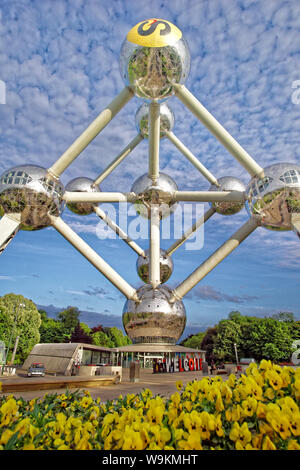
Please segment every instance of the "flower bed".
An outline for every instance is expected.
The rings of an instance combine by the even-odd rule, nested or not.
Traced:
[[[258,449],[269,450],[300,450],[300,368],[281,367],[263,359],[259,365],[252,363],[239,379],[231,374],[227,380],[223,377],[215,376],[192,381],[183,388],[181,383],[177,383],[178,391],[169,398],[154,396],[148,388],[139,394],[129,394],[116,400],[103,403],[99,399],[93,400],[89,393],[69,392],[62,394],[46,395],[42,398],[29,401],[12,397],[0,397],[0,449],[46,450],[59,449],[90,450],[94,449],[115,450],[202,450],[244,450]]]

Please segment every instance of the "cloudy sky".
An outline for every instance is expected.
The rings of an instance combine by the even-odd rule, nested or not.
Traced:
[[[6,84],[6,104],[0,104],[0,173],[16,165],[28,163],[49,167],[125,86],[119,73],[119,53],[126,34],[137,22],[154,17],[169,20],[181,29],[188,43],[191,56],[191,68],[186,85],[192,92],[262,167],[283,161],[299,163],[300,93],[294,88],[300,78],[300,4],[298,0],[184,0],[124,0],[0,0],[0,79]],[[282,311],[292,311],[299,319],[300,259],[299,240],[292,232],[274,233],[260,227],[236,250],[185,297],[188,322],[198,328],[213,324],[233,310],[259,316],[269,315]],[[82,310],[121,315],[125,298],[51,227],[37,232],[19,232],[0,259],[0,295],[11,292],[22,294],[39,304],[60,306],[75,305]],[[80,155],[61,177],[63,184],[80,175],[95,178],[136,135],[135,114],[142,102],[135,97]],[[172,97],[168,102],[175,115],[174,133],[216,177],[234,175],[247,184],[251,178],[226,150],[176,98]],[[116,237],[103,239],[103,229],[96,215],[80,217],[65,209],[62,218],[133,286],[142,285],[136,273],[136,254]],[[182,246],[173,256],[174,271],[169,283],[173,288],[184,279],[248,219],[246,209],[231,217],[214,216],[205,224],[202,247],[195,251]],[[160,149],[161,169],[175,180],[180,190],[208,190],[209,184],[169,141],[162,139]],[[129,192],[133,181],[147,171],[147,141],[143,141],[102,184],[102,190]],[[128,218],[135,227],[139,224],[131,207]],[[161,247],[166,248],[174,241],[163,239]],[[147,248],[148,240],[137,240],[143,248]]]

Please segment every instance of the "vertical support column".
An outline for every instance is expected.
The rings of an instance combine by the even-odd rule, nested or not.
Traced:
[[[151,102],[149,109],[149,177],[155,185],[159,176],[159,156],[160,134],[160,104],[155,102]]]
[[[151,205],[150,232],[150,254],[149,279],[151,284],[154,290],[160,283],[160,222],[159,205]]]

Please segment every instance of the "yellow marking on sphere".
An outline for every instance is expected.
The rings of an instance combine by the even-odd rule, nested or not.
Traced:
[[[131,29],[127,35],[127,40],[135,44],[148,47],[162,47],[172,45],[179,40],[182,36],[182,32],[173,24],[165,20],[159,19],[149,19],[139,23]]]

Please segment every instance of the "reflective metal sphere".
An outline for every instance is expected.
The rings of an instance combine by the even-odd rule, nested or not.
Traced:
[[[149,138],[149,103],[143,103],[138,110],[136,114],[136,125],[138,130],[144,138]],[[160,137],[163,138],[165,131],[169,131],[173,129],[174,123],[174,114],[170,108],[167,104],[163,103],[160,107]]]
[[[128,299],[123,310],[123,327],[133,343],[156,343],[175,344],[181,336],[184,330],[186,323],[186,314],[184,305],[181,301],[177,301],[172,304],[169,301],[172,290],[166,286],[161,286],[153,290],[151,286],[146,285],[136,290],[140,299],[140,303]]]
[[[96,185],[96,187],[92,186],[94,180],[84,177],[79,177],[70,181],[66,186],[66,191],[73,192],[97,192],[101,191],[100,187]],[[78,215],[88,215],[94,212],[95,203],[85,202],[68,202],[67,205],[68,209]]]
[[[153,184],[147,173],[137,179],[132,186],[131,191],[137,194],[138,198],[134,205],[137,212],[139,214],[143,217],[151,219],[151,206],[155,205],[159,206],[160,217],[163,218],[168,217],[176,209],[177,205],[173,199],[173,192],[178,190],[176,183],[167,175],[161,172],[155,187]]]
[[[171,257],[165,251],[161,249],[160,252],[160,282],[165,284],[172,274],[173,270],[173,262]],[[139,255],[137,262],[137,271],[139,276],[144,283],[149,283],[149,276],[150,254],[150,250],[145,250],[146,257]]]
[[[250,182],[246,190],[248,199],[246,203],[246,207],[250,215],[254,216],[258,219],[261,226],[271,230],[291,230],[291,215],[294,213],[300,213],[300,166],[296,164],[280,163],[268,167],[264,169],[264,178],[254,177]]]
[[[232,177],[223,177],[218,179],[219,187],[215,185],[211,185],[209,189],[211,191],[240,191],[245,192],[245,186],[238,178]],[[209,203],[214,209],[215,207],[216,212],[222,215],[232,215],[237,213],[242,210],[244,206],[244,202],[223,202]]]
[[[132,87],[136,96],[148,100],[163,100],[174,94],[173,83],[184,83],[188,75],[190,67],[190,54],[187,44],[182,35],[181,31],[173,24],[163,20],[150,19],[136,25],[128,34],[122,46],[120,56],[120,73],[126,84]]]
[[[49,215],[59,216],[63,210],[64,204],[62,198],[64,191],[64,187],[61,182],[53,179],[47,174],[47,170],[42,167],[28,164],[29,165],[17,166],[5,171],[0,177],[0,215],[7,213],[16,213],[21,214],[21,224],[20,229],[25,230],[38,230],[50,225]]]

